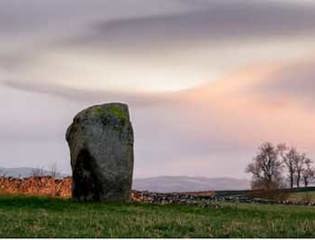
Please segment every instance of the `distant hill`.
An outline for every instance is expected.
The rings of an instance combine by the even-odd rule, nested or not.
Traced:
[[[23,178],[32,176],[37,175],[49,176],[52,175],[50,171],[38,168],[23,167],[19,168],[1,168],[0,166],[0,176],[12,177],[19,178]],[[57,172],[56,175],[56,177],[64,177],[68,175],[64,174]]]
[[[148,178],[140,179],[135,179],[133,183],[133,189],[142,191],[165,192],[190,192],[201,191],[224,190],[245,190],[250,188],[250,184],[248,180],[244,179],[228,178],[223,177],[221,178],[192,177],[182,176],[161,176],[159,177]]]

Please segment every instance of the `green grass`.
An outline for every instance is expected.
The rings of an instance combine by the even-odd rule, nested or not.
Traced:
[[[42,198],[38,197],[0,196],[0,237],[315,237],[315,208],[311,207],[273,205],[237,204],[222,204],[222,208],[204,208],[188,206],[170,205],[161,206],[144,204],[96,203],[79,203],[69,200]]]

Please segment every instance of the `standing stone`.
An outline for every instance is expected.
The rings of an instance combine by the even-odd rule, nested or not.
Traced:
[[[134,156],[133,149],[133,131],[129,116],[128,105],[119,103],[109,103],[90,107],[82,111],[76,115],[66,134],[66,139],[69,145],[71,157],[71,164],[73,176],[72,198],[82,201],[126,201],[130,199],[132,181]]]

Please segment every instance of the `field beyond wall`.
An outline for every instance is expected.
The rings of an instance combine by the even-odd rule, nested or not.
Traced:
[[[302,206],[268,205],[225,203],[220,203],[221,208],[203,208],[194,206],[176,205],[158,205],[138,203],[123,204],[113,203],[80,203],[65,199],[48,198],[44,197],[0,196],[0,237],[315,237],[315,208]]]

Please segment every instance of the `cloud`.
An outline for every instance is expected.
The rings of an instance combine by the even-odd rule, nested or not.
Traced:
[[[170,103],[174,102],[168,93],[152,94],[148,93],[136,92],[131,93],[129,92],[109,91],[101,90],[90,90],[78,89],[51,84],[41,83],[43,84],[38,83],[18,81],[6,80],[1,82],[4,86],[15,89],[30,92],[48,94],[48,95],[61,97],[71,101],[86,103],[91,103],[111,101],[116,101],[127,102],[132,105],[144,106],[148,105],[152,105],[164,103]]]
[[[299,79],[301,85],[299,90],[305,94],[294,94],[292,91],[297,83],[295,80],[291,80],[283,77],[288,75],[287,69],[291,69],[299,76],[299,71],[291,65],[262,65],[251,66],[238,72],[231,73],[224,78],[214,84],[186,92],[185,97],[185,102],[194,106],[194,116],[198,119],[207,119],[211,118],[211,123],[215,125],[220,138],[227,139],[241,144],[244,146],[253,147],[263,141],[271,141],[278,142],[287,141],[310,151],[314,147],[315,137],[315,131],[314,124],[315,120],[314,101],[305,103],[304,98],[314,99],[310,90],[304,92],[303,87],[313,87],[313,82],[307,78],[303,79],[303,70]],[[212,135],[205,130],[204,134],[210,136]],[[305,70],[310,67],[298,67]],[[206,122],[197,124],[204,126]]]
[[[314,95],[315,89],[315,64],[311,59],[310,61],[306,61],[288,65],[277,71],[272,74],[272,80],[266,81],[256,86],[256,91],[259,91],[267,97],[277,98],[292,98],[301,103],[302,104],[307,104],[310,110],[315,110],[315,99]]]
[[[90,25],[90,28],[75,37],[66,40],[67,45],[80,44],[85,46],[89,45],[110,48],[114,48],[118,50],[125,49],[134,49],[163,47],[167,48],[181,44],[189,45],[193,42],[203,42],[214,44],[230,43],[232,41],[253,40],[258,39],[280,37],[280,38],[293,37],[304,34],[315,34],[315,27],[313,23],[315,20],[315,5],[305,4],[290,4],[285,1],[246,1],[242,0],[228,1],[199,1],[203,7],[189,12],[152,16],[136,17],[124,19],[115,19],[107,21],[98,21]]]
[[[97,100],[109,97],[125,100],[121,95],[128,95],[127,99],[137,102],[146,97],[140,92],[167,91],[188,88],[218,79],[223,73],[254,61],[297,58],[313,46],[315,11],[315,4],[295,4],[284,1],[247,1],[243,0],[227,1],[223,0],[205,1],[175,1],[162,4],[158,1],[118,1],[108,5],[103,1],[94,0],[90,3],[80,1],[76,4],[71,0],[68,4],[58,1],[46,5],[36,0],[31,0],[31,4],[26,6],[26,12],[16,2],[5,1],[0,3],[9,10],[0,15],[6,23],[17,14],[16,23],[10,28],[15,33],[23,29],[26,36],[20,36],[16,44],[6,50],[6,43],[15,42],[14,38],[0,46],[0,69],[4,72],[3,77],[8,84],[41,91],[51,87],[51,91],[59,95],[82,99],[86,96],[81,94],[79,89],[88,89],[87,98]],[[44,23],[47,19],[53,26],[47,29],[40,25],[38,35],[36,26]],[[125,5],[131,7],[128,11],[120,8]],[[72,10],[71,21],[65,21]],[[39,19],[34,12],[42,12]],[[217,46],[224,43],[229,43],[224,46]],[[86,15],[81,11],[86,8]],[[32,30],[23,25],[28,25]],[[146,98],[143,102],[150,101]]]
[[[66,4],[63,0],[57,0],[50,2],[43,2],[39,0],[30,0],[27,2],[22,2],[18,0],[4,0],[0,2],[0,32],[6,32],[7,34],[19,32],[25,32],[33,33],[37,30],[43,31],[43,26],[47,30],[56,30],[57,26],[67,27],[69,24],[73,27],[82,24],[87,21],[92,19],[99,18],[108,19],[129,17],[136,16],[146,16],[154,14],[159,14],[185,11],[189,8],[177,0],[162,5],[158,0],[118,0],[112,1],[92,0],[88,1],[82,0],[67,0]]]
[[[203,175],[208,175],[216,176],[215,171],[219,171],[221,175],[232,175],[242,176],[247,163],[255,153],[257,146],[265,141],[270,141],[275,143],[286,142],[308,153],[310,157],[314,157],[315,127],[314,129],[315,112],[310,110],[315,104],[309,105],[302,101],[303,95],[288,94],[287,89],[294,88],[294,83],[285,83],[285,87],[271,88],[274,94],[272,98],[263,86],[280,84],[279,75],[286,74],[288,68],[298,72],[293,64],[262,64],[252,65],[234,72],[228,73],[224,78],[209,84],[189,90],[178,92],[172,96],[181,105],[173,106],[159,106],[141,109],[136,109],[135,129],[137,129],[137,156],[148,156],[144,158],[138,158],[137,174],[144,174],[144,169],[149,169],[145,176],[154,175],[157,168],[160,173],[167,174],[174,172],[182,174]],[[302,86],[304,79],[300,79]],[[154,135],[150,134],[154,128]]]
[[[281,97],[271,98],[264,88],[259,86],[277,83],[280,72],[284,73],[293,66],[281,65],[260,64],[226,74],[226,77],[207,85],[184,91],[179,91],[168,95],[157,104],[131,104],[131,114],[135,132],[135,176],[142,177],[164,174],[169,175],[176,174],[189,175],[218,176],[223,175],[244,176],[244,168],[255,152],[257,145],[264,141],[281,142],[285,141],[311,153],[314,146],[315,130],[313,126],[315,119],[315,113],[310,111],[308,107],[299,101],[299,95],[282,98],[286,88],[273,88],[276,97],[279,93]],[[42,142],[50,152],[57,152],[52,156],[58,158],[58,165],[69,169],[68,151],[64,141],[64,131],[76,112],[95,101],[94,94],[88,91],[69,92],[63,88],[59,89],[53,86],[32,86],[12,86],[6,90],[6,95],[0,97],[7,100],[3,105],[3,109],[11,109],[11,114],[2,115],[2,119],[6,119],[7,124],[3,126],[3,120],[1,127],[5,131],[2,140],[8,145],[7,149],[13,148],[4,137],[9,136],[20,141],[13,140],[14,145],[19,144],[19,155],[4,153],[7,158],[12,162],[14,157],[25,164],[29,161],[22,160],[22,153],[34,163],[53,161],[49,159],[41,160],[47,157],[46,150],[33,152],[37,142]],[[15,122],[14,129],[10,128],[11,122]],[[23,144],[24,140],[30,144]],[[49,144],[52,140],[56,142]]]

